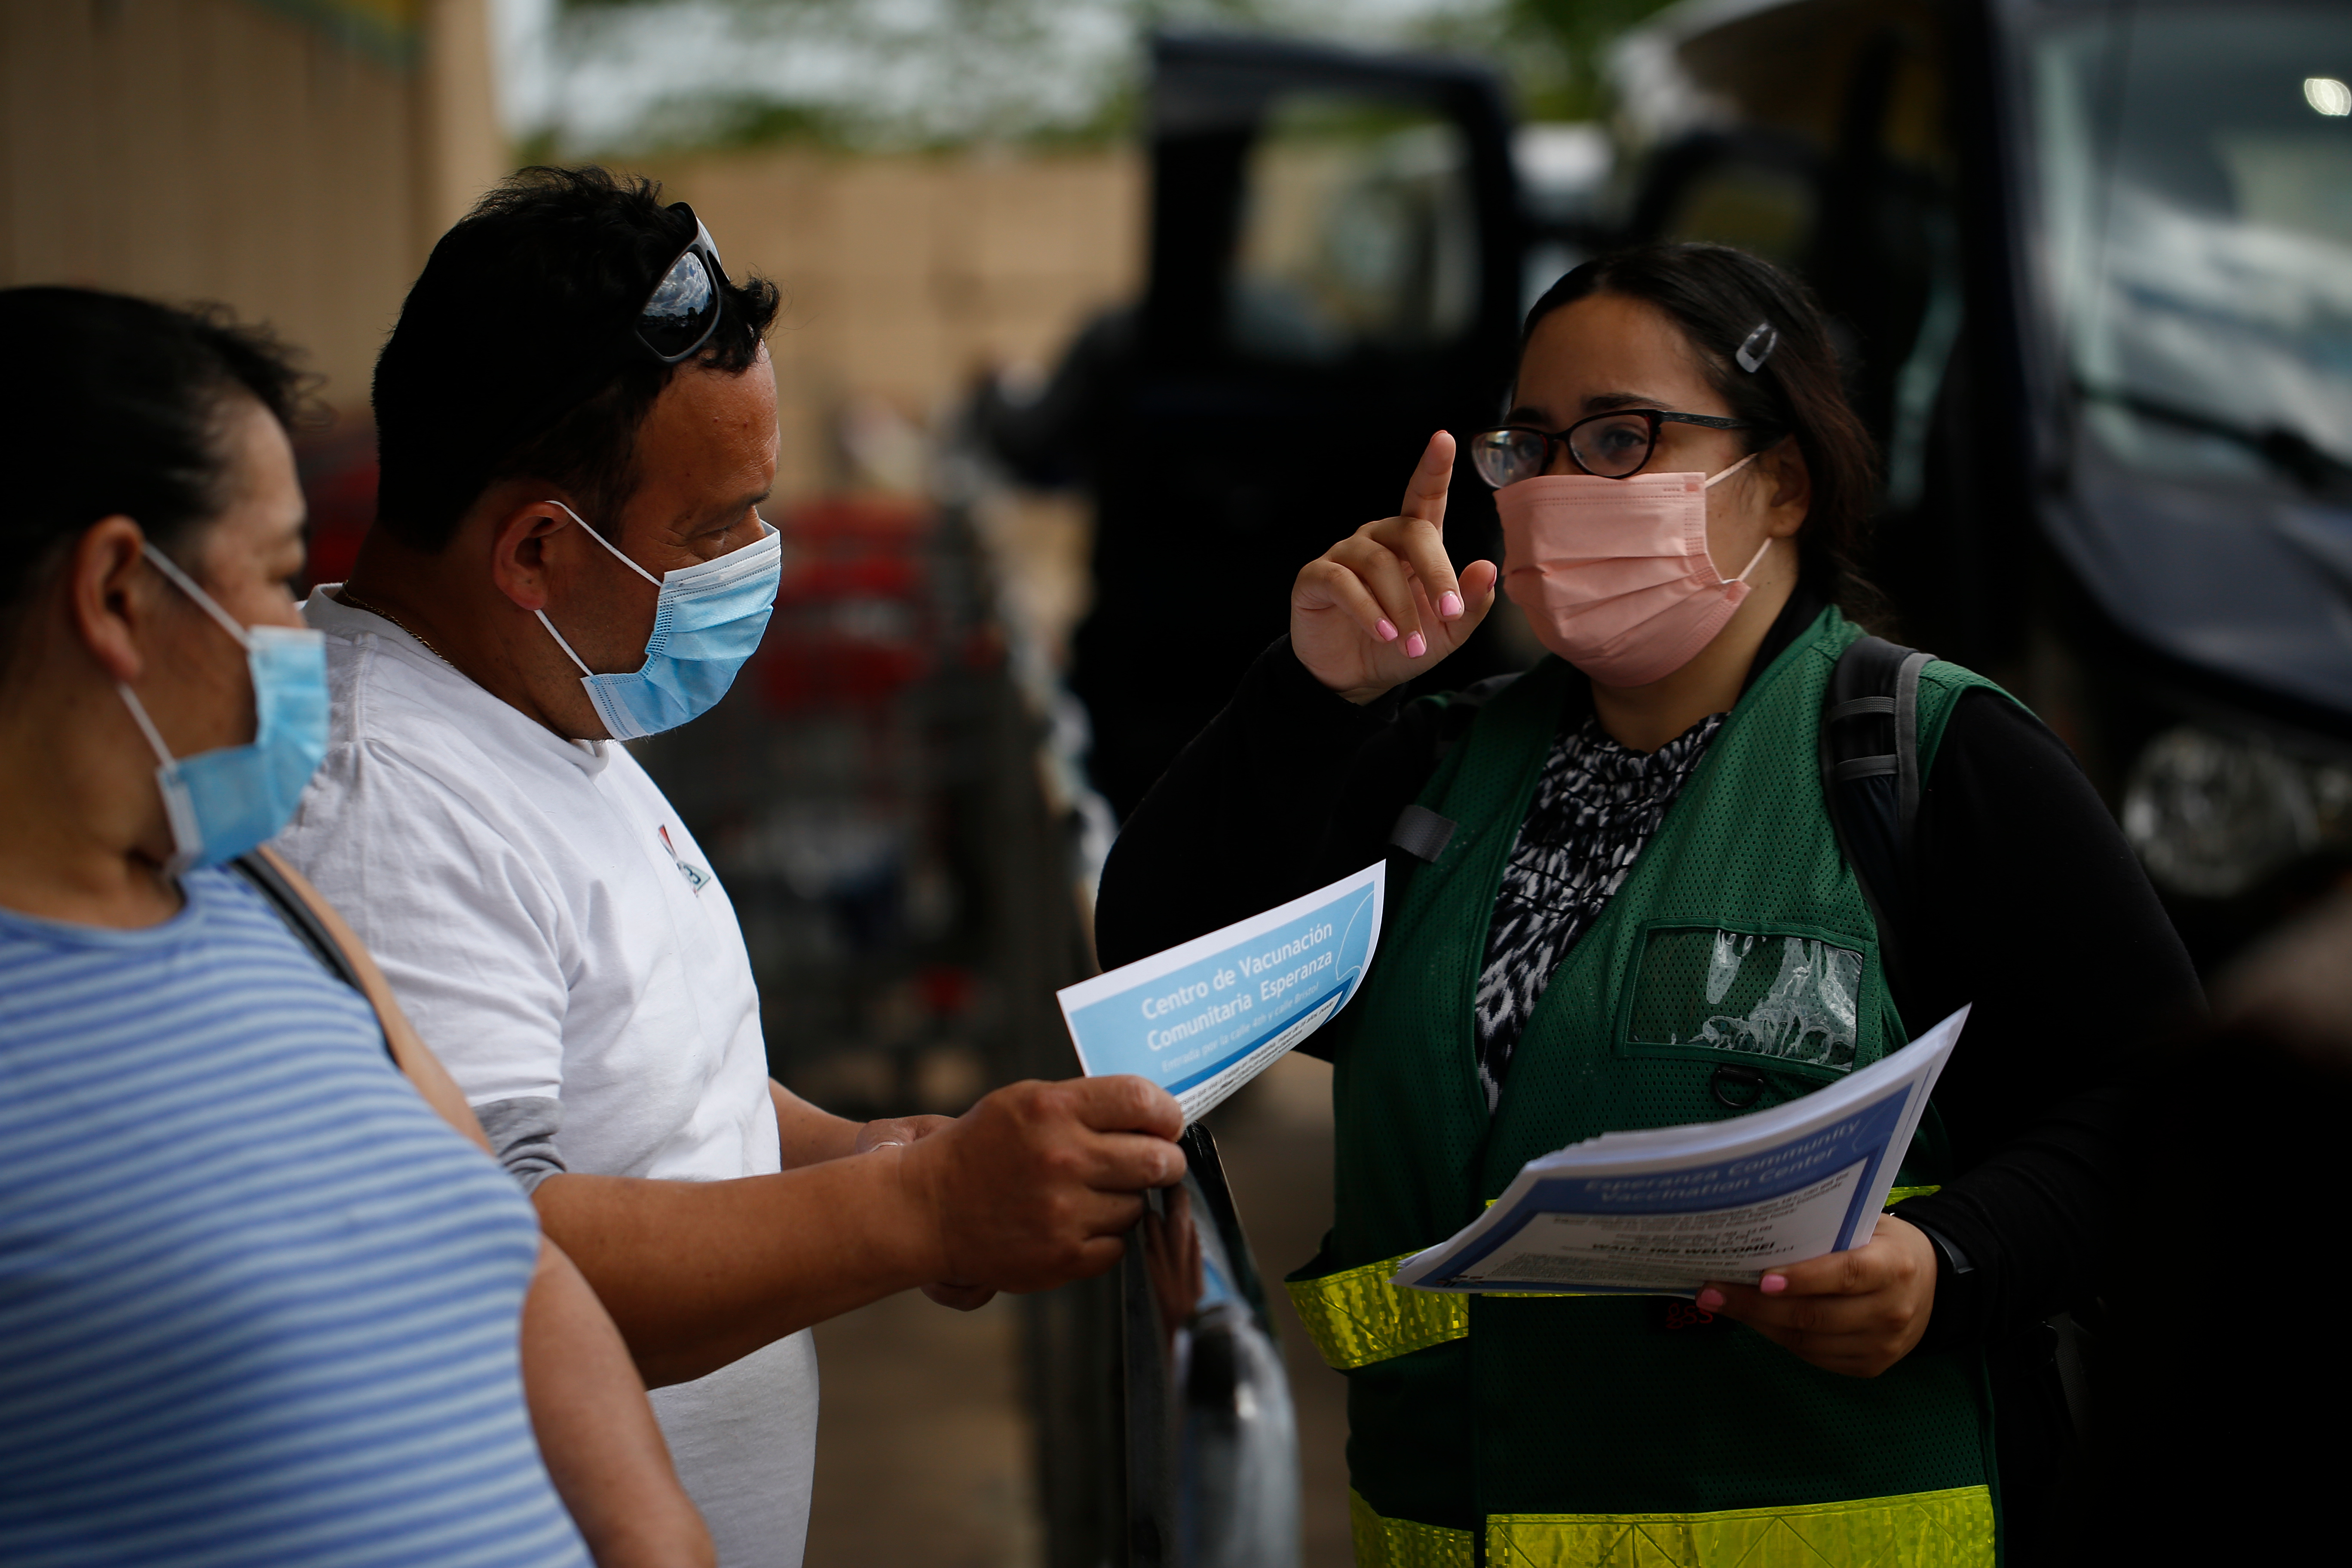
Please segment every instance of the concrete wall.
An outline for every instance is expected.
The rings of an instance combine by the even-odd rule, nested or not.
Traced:
[[[362,407],[373,358],[434,237],[503,171],[505,150],[496,126],[485,0],[0,0],[0,285],[65,281],[183,300],[219,300],[306,348],[330,404]]]
[[[783,443],[778,493],[788,497],[842,483],[896,481],[887,435],[893,420],[921,423],[984,366],[1048,365],[1090,312],[1131,298],[1140,284],[1144,184],[1142,159],[1124,150],[1068,154],[839,157],[793,150],[640,163],[631,167],[664,181],[668,196],[691,202],[711,230],[731,274],[758,271],[782,286],[787,301],[771,342],[779,374]],[[845,425],[864,462],[842,451]]]
[[[0,285],[68,281],[182,300],[219,300],[305,348],[331,406],[362,412],[374,356],[434,239],[511,164],[496,121],[486,0],[0,0]],[[1131,297],[1139,282],[1144,169],[1133,152],[867,157],[767,149],[737,154],[646,160],[636,166],[698,207],[732,271],[769,275],[788,297],[772,344],[782,395],[782,500],[845,486],[919,483],[919,426],[984,366],[1049,363],[1090,311]]]

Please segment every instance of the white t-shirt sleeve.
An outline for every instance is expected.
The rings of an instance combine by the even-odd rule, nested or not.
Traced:
[[[345,917],[383,969],[403,1009],[475,1105],[529,1098],[560,1099],[562,1088],[564,1020],[578,950],[567,914],[542,868],[508,834],[498,831],[460,791],[390,749],[368,742],[333,745],[277,847]]]

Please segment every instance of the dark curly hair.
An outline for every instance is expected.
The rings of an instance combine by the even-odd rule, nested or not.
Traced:
[[[1874,442],[1847,401],[1839,360],[1821,309],[1806,285],[1761,258],[1735,247],[1707,243],[1653,243],[1612,252],[1585,262],[1560,279],[1530,308],[1521,334],[1521,353],[1540,321],[1555,310],[1593,294],[1612,294],[1649,302],[1674,320],[1696,352],[1711,384],[1736,416],[1759,426],[1742,437],[1750,453],[1791,435],[1804,456],[1813,489],[1811,509],[1799,537],[1802,577],[1808,585],[1859,622],[1882,628],[1892,621],[1887,601],[1864,571],[1878,478]],[[1737,364],[1736,351],[1760,322],[1778,330],[1777,344],[1753,374]]]
[[[434,552],[448,543],[468,507],[495,481],[528,474],[580,496],[587,521],[606,533],[635,489],[635,436],[678,366],[661,363],[634,340],[633,322],[663,270],[696,236],[695,221],[682,206],[664,206],[656,182],[615,176],[603,168],[524,168],[488,194],[436,245],[376,364],[373,391],[381,469],[375,524],[413,547]],[[751,278],[722,282],[719,322],[691,363],[731,373],[751,366],[780,302],[773,284]]]
[[[68,287],[0,289],[0,458],[10,477],[10,494],[0,512],[0,651],[16,648],[26,607],[73,543],[90,525],[115,514],[131,517],[156,547],[185,562],[187,537],[219,515],[231,460],[222,439],[226,416],[238,396],[251,396],[290,430],[308,385],[286,350],[263,330],[237,323],[219,306],[183,310],[129,296]]]

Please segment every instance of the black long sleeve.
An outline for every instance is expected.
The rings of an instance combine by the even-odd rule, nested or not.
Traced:
[[[1917,1027],[1972,1003],[1967,1032],[1935,1091],[1960,1174],[1941,1192],[1904,1205],[1904,1215],[1945,1236],[1976,1268],[1941,1281],[1927,1344],[1960,1344],[2000,1334],[2063,1309],[2090,1289],[2098,1236],[2117,1195],[2116,1161],[2131,1058],[2139,1047],[2201,1007],[2201,990],[2191,962],[2115,821],[2062,742],[2039,722],[1994,693],[1972,690],[1958,700],[1927,779],[1917,818],[1908,950],[1916,960],[1907,1009]]]
[[[1397,812],[1416,795],[1432,771],[1443,713],[1427,703],[1399,704],[1392,697],[1359,708],[1322,686],[1298,663],[1286,637],[1250,667],[1233,699],[1180,754],[1125,825],[1106,865],[1097,902],[1097,950],[1106,967],[1128,963],[1265,910],[1381,858]]]
[[[2062,743],[2037,721],[1991,692],[1970,691],[1958,700],[1927,779],[1916,829],[1906,1016],[1916,1031],[1971,1003],[1971,1022],[1936,1093],[1959,1176],[1903,1211],[1959,1247],[1972,1269],[1941,1280],[1927,1343],[1936,1347],[1982,1342],[2067,1305],[2090,1285],[2095,1236],[2116,1194],[2116,1149],[2129,1058],[2138,1045],[2201,1002],[2194,969],[2116,826]],[[1097,908],[1097,945],[1107,965],[1125,963],[1255,913],[1380,858],[1398,811],[1420,793],[1445,741],[1466,726],[1471,710],[1424,702],[1354,707],[1317,684],[1281,641],[1256,661],[1228,706],[1174,763],[1127,826],[1107,866]]]

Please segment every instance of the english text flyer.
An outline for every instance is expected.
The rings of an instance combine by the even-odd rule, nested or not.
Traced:
[[[1691,1296],[1708,1281],[1753,1284],[1767,1271],[1867,1242],[1936,1081],[1969,1016],[1965,1006],[1917,1039],[1839,1081],[1778,1106],[1714,1122],[1604,1134],[1529,1162],[1481,1216],[1454,1237],[1406,1260],[1391,1282],[1423,1289],[1581,1294],[1617,1292]]]

